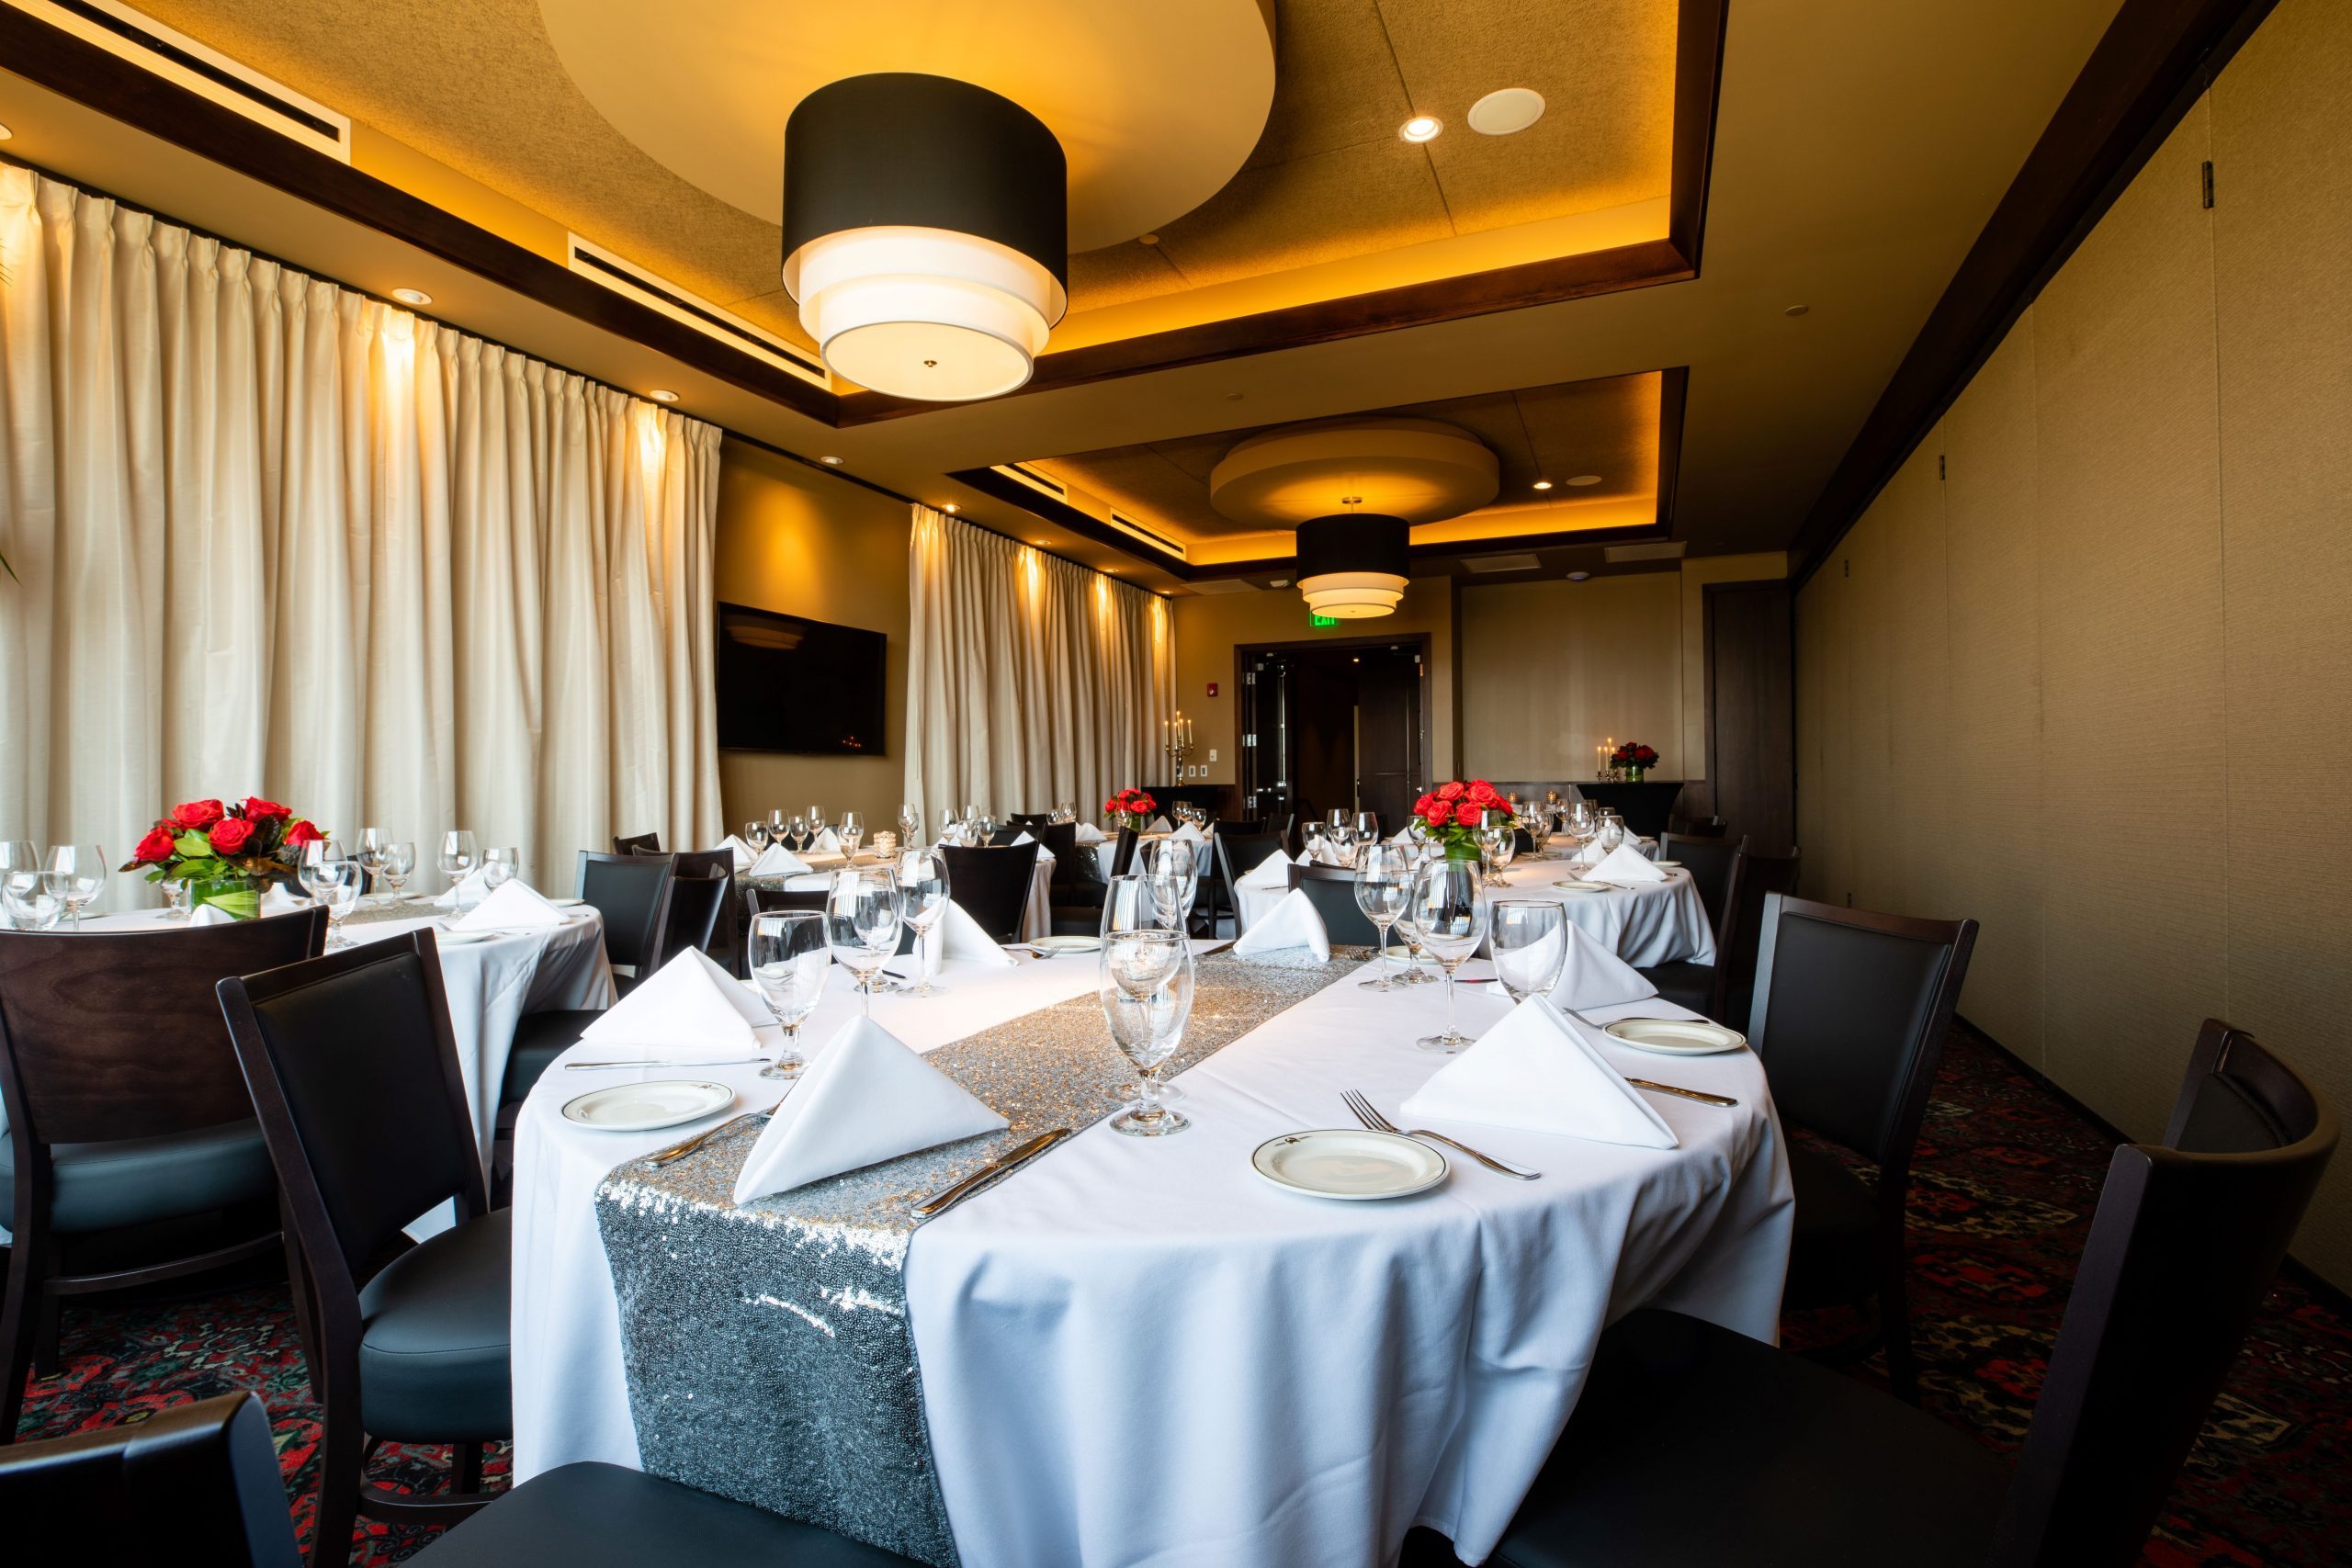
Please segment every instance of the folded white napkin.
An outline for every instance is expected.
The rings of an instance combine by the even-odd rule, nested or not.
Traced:
[[[1005,1128],[1007,1121],[871,1021],[858,1017],[843,1027],[815,1057],[797,1088],[774,1113],[738,1175],[732,1197],[738,1205],[903,1155]]]
[[[727,850],[732,852],[734,869],[740,873],[751,867],[758,857],[756,852],[738,835],[730,833],[718,844],[711,847],[715,850]]]
[[[707,1050],[715,1055],[745,1054],[756,1046],[752,1027],[774,1021],[764,1005],[699,950],[690,947],[640,982],[630,993],[582,1031],[581,1039],[606,1045],[642,1049]]]
[[[1238,879],[1237,886],[1259,889],[1279,889],[1288,886],[1288,870],[1293,863],[1288,855],[1278,850],[1271,853],[1255,867]]]
[[[1098,844],[1106,840],[1106,835],[1100,828],[1091,823],[1081,822],[1075,825],[1074,840],[1080,844]]]
[[[1015,966],[1017,961],[989,936],[977,920],[951,898],[945,909],[919,944],[924,976],[935,977],[944,963],[950,961],[967,961],[1004,967]]]
[[[233,923],[233,918],[215,905],[204,904],[197,908],[191,914],[187,923],[191,926],[206,926],[218,924]]]
[[[1668,879],[1668,874],[1659,870],[1631,843],[1622,843],[1590,867],[1589,879],[1623,885],[1661,883]]]
[[[1158,817],[1153,819],[1147,831],[1153,833],[1165,834],[1170,832],[1170,823],[1166,817]]]
[[[1032,843],[1036,841],[1029,832],[1024,829],[1011,842],[1011,848]]]
[[[747,874],[758,876],[799,875],[808,874],[811,868],[786,845],[779,843],[769,846],[750,867]]]
[[[1328,840],[1323,840],[1313,852],[1314,863],[1326,866],[1336,867],[1347,867],[1353,863],[1351,852],[1345,851]]]
[[[832,828],[827,827],[818,833],[810,845],[811,852],[837,854],[842,853],[842,845],[839,836]]]
[[[520,881],[511,879],[491,891],[481,902],[454,923],[454,929],[467,931],[556,927],[566,923],[563,913],[535,890]]]
[[[1408,845],[1413,842],[1413,833],[1409,826],[1395,833],[1388,841],[1393,844]]]
[[[1172,839],[1191,842],[1205,842],[1209,836],[1198,827],[1189,822],[1175,829],[1171,836]]]
[[[486,891],[486,867],[478,865],[457,884],[433,900],[434,907],[443,908],[464,908],[479,900]],[[272,892],[282,892],[282,888],[274,885]]]
[[[1569,945],[1562,978],[1549,995],[1558,1007],[1580,1011],[1645,999],[1657,995],[1657,989],[1645,977],[1571,920],[1563,923]]]
[[[1402,1102],[1399,1114],[1408,1123],[1469,1122],[1634,1146],[1672,1149],[1679,1142],[1665,1120],[1632,1089],[1577,1027],[1544,997],[1530,998]]]
[[[1330,960],[1330,944],[1326,926],[1304,889],[1294,889],[1263,917],[1253,922],[1230,949],[1238,956],[1300,947],[1311,948],[1319,962]]]

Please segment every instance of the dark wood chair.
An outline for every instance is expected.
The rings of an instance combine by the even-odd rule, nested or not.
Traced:
[[[1908,1568],[2120,1568],[2137,1562],[2166,1493],[2198,1434],[2337,1141],[2335,1113],[2289,1065],[2216,1021],[2204,1024],[2164,1141],[2116,1149],[2025,1440],[2013,1468],[1947,1424],[1802,1359],[1697,1319],[1655,1309],[1634,1312],[1606,1333],[1568,1427],[1490,1561],[1514,1568],[1667,1568],[1733,1562],[1764,1568],[1840,1563],[1903,1563]]]
[[[661,963],[669,927],[674,872],[669,856],[659,854],[601,854],[582,850],[578,856],[575,895],[597,909],[603,921],[606,957],[615,969],[616,988],[624,994]]]
[[[0,1507],[7,1517],[75,1532],[70,1560],[81,1568],[145,1568],[163,1562],[197,1562],[208,1568],[297,1568],[300,1561],[266,1415],[258,1398],[243,1392],[153,1412],[142,1420],[16,1448],[0,1454]],[[778,1568],[915,1568],[910,1560],[755,1507],[619,1466],[590,1462],[558,1467],[504,1494],[405,1561],[429,1568],[640,1568],[658,1563],[772,1564]]]
[[[747,888],[744,893],[747,934],[752,920],[761,913],[795,912],[824,913],[829,895],[825,889],[795,890],[791,889]],[[912,925],[902,924],[898,950],[899,956],[914,952],[918,934]]]
[[[660,961],[663,963],[690,948],[699,949],[731,974],[741,975],[741,931],[738,924],[733,851],[724,849],[702,852],[679,852],[668,856],[673,869],[671,905]]]
[[[1752,1010],[1758,944],[1765,900],[1771,894],[1790,895],[1795,890],[1801,857],[1795,849],[1782,855],[1760,852],[1750,844],[1743,856],[1740,882],[1730,925],[1731,940],[1727,947],[1718,940],[1719,963],[1727,964],[1724,1012],[1713,1017],[1731,1027],[1744,1029]]]
[[[638,854],[659,854],[662,852],[658,832],[636,835],[616,836],[612,839],[612,852],[616,855]]]
[[[940,852],[946,865],[952,899],[976,920],[993,941],[1003,942],[1020,940],[1023,914],[1033,887],[1035,864],[1042,847],[1035,842],[1026,845],[980,848],[944,847]]]
[[[261,1121],[289,1220],[288,1272],[313,1326],[308,1357],[311,1386],[325,1413],[312,1562],[340,1564],[347,1559],[355,1514],[406,1523],[449,1524],[490,1501],[481,1489],[482,1445],[512,1437],[509,1334],[511,1210],[491,1210],[431,930],[219,983],[218,999]],[[368,1485],[366,1461],[384,1441],[451,1445],[453,1493],[427,1497]],[[456,1225],[412,1247],[403,1232],[408,1223],[454,1200]]]
[[[1687,840],[1697,839],[1721,839],[1727,836],[1728,829],[1724,820],[1719,817],[1698,818],[1677,816],[1669,818],[1664,832]]]
[[[0,1444],[15,1438],[29,1371],[57,1371],[62,1299],[185,1277],[271,1252],[280,1244],[277,1191],[254,1106],[211,996],[220,978],[317,955],[326,937],[325,911],[314,908],[254,921],[143,932],[0,932],[0,1096],[8,1122],[0,1140],[0,1194],[12,1233],[0,1326]]]
[[[1139,840],[1138,831],[1131,827],[1123,827],[1117,830],[1110,874],[1113,878],[1133,874]]]
[[[1017,827],[1025,827],[1033,829],[1051,824],[1051,812],[1046,813],[1012,813],[1009,820]]]
[[[1288,886],[1294,890],[1304,890],[1323,921],[1329,940],[1334,945],[1375,946],[1380,942],[1378,929],[1363,912],[1355,898],[1356,873],[1348,867],[1291,864]]]
[[[1236,885],[1239,877],[1248,874],[1271,855],[1279,852],[1285,853],[1280,835],[1263,832],[1249,833],[1222,829],[1216,837],[1216,870],[1226,903],[1233,910],[1237,935],[1246,931]]]
[[[1782,1118],[1876,1164],[1876,1184],[1865,1183],[1839,1156],[1796,1139],[1788,1145],[1796,1214],[1783,1310],[1878,1303],[1877,1332],[1819,1352],[1831,1360],[1855,1359],[1883,1340],[1891,1382],[1905,1398],[1917,1400],[1917,1371],[1907,1316],[1905,1215],[1912,1155],[1978,929],[1975,920],[1939,921],[1873,913],[1774,895],[1765,900],[1755,998],[1747,1031]]]
[[[1727,994],[1732,969],[1724,960],[1733,946],[1736,921],[1743,895],[1746,840],[1683,837],[1669,833],[1661,836],[1658,858],[1677,861],[1690,873],[1709,920],[1716,955],[1713,964],[1678,959],[1638,970],[1666,1000],[1722,1022],[1731,1022]]]
[[[1066,840],[1050,836],[1044,840],[1056,855],[1056,866],[1050,883],[1051,931],[1055,934],[1093,935],[1099,932],[1107,885],[1099,870],[1099,860],[1095,845],[1078,843],[1076,823],[1059,825],[1049,831],[1066,836],[1067,849],[1061,847]]]

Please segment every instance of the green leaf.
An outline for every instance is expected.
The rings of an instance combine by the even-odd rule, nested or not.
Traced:
[[[175,843],[175,851],[181,855],[193,858],[214,858],[214,852],[207,836],[201,831],[190,829],[180,833]]]

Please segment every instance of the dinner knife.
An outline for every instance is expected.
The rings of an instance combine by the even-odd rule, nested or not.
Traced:
[[[755,1057],[684,1061],[650,1060],[600,1061],[576,1061],[564,1063],[565,1070],[592,1070],[675,1067],[683,1070],[741,1065],[765,1065],[769,1058]]]
[[[1061,1127],[1046,1132],[997,1157],[978,1171],[913,1206],[913,1213],[929,1218],[979,1192],[1072,1134],[1072,1128]]]
[[[1739,1102],[1734,1098],[1673,1086],[1636,1077],[1629,1077],[1624,1080],[1634,1088],[1669,1094],[1700,1102],[1726,1108],[1736,1107]]]

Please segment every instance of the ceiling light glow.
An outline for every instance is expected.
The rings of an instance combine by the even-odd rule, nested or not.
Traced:
[[[1442,122],[1433,116],[1414,116],[1399,128],[1399,137],[1408,142],[1424,143],[1434,140],[1442,130]]]
[[[1584,487],[1596,485],[1601,482],[1601,476],[1593,474],[1572,476],[1566,483],[1573,487]]]
[[[399,302],[414,307],[428,306],[432,301],[432,296],[426,291],[412,288],[401,288],[391,290],[392,298]]]
[[[13,130],[4,123],[0,123],[0,142],[13,139]]]
[[[1492,92],[1478,99],[1468,110],[1464,118],[1473,130],[1484,135],[1498,136],[1512,134],[1526,129],[1542,118],[1547,105],[1542,96],[1530,88],[1513,87]]]
[[[1409,525],[1400,516],[1349,513],[1310,519],[1296,528],[1297,584],[1312,614],[1340,619],[1372,618],[1393,614],[1407,587],[1409,555]]]
[[[1533,482],[1532,488],[1541,492],[1554,489],[1553,482],[1547,479],[1539,479]]]
[[[843,465],[843,459],[838,456],[831,455],[824,455],[818,459],[823,464],[830,467],[839,467]]]
[[[655,401],[666,404],[673,404],[679,400],[679,394],[673,390],[663,389],[653,389],[647,394]]]

